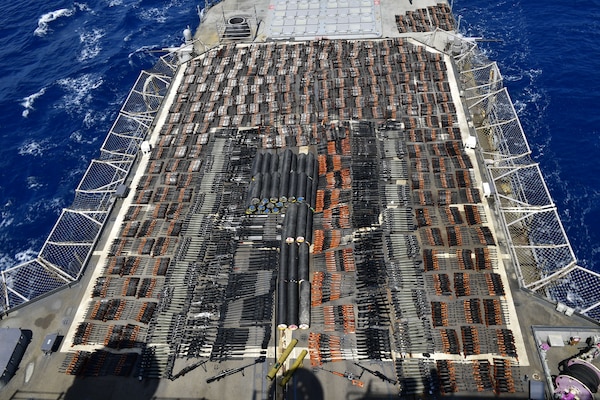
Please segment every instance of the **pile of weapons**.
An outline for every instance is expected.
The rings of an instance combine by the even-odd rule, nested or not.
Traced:
[[[498,358],[494,358],[493,370],[495,382],[495,389],[496,393],[505,392],[509,393],[513,393],[517,391],[515,386],[516,382],[513,375],[513,369],[511,365],[509,360]]]
[[[299,328],[304,329],[310,328],[311,287],[309,279],[309,244],[305,241],[288,243],[282,239],[280,256],[277,293],[276,316],[276,322],[279,329],[284,329],[286,328],[295,329]],[[286,218],[284,222],[284,232],[287,225],[285,222],[290,215],[289,211],[291,207],[286,214]]]
[[[247,206],[246,213],[250,214],[261,213],[259,214],[279,213],[290,203],[307,203],[310,207],[314,207],[316,195],[316,189],[318,177],[318,162],[313,153],[303,154],[295,154],[289,148],[282,153],[278,154],[274,151],[258,152],[254,159],[251,171],[252,179],[250,184],[246,201]]]
[[[313,240],[313,212],[317,191],[319,164],[313,153],[294,153],[290,148],[278,153],[274,150],[262,150],[256,153],[251,169],[252,179],[250,183],[246,200],[246,213],[250,215],[255,214],[276,214],[286,211],[282,229],[278,276],[276,311],[276,324],[281,329],[307,329],[310,324],[311,290],[309,276],[309,247]]]
[[[277,324],[280,329],[285,327],[307,329],[310,324],[311,290],[309,278],[309,246],[313,239],[312,227],[313,213],[307,203],[297,203],[289,204],[287,208],[282,231],[278,280],[277,313]],[[311,190],[312,199],[316,194],[316,181]]]

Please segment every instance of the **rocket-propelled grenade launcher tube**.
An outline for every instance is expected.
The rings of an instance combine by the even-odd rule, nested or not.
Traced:
[[[303,360],[308,353],[307,350],[302,350],[302,351],[298,357],[292,365],[289,370],[285,373],[283,378],[280,383],[280,386],[284,387],[292,377],[293,375],[296,371],[302,364]]]
[[[289,356],[291,352],[298,342],[298,340],[297,339],[293,339],[283,352],[279,358],[276,363],[267,374],[267,379],[272,380],[274,379],[277,373],[282,366],[285,361]]]

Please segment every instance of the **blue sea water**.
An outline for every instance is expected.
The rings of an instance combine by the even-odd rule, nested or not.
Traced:
[[[164,47],[181,45],[183,38],[182,32],[188,25],[193,29],[197,28],[198,20],[195,2],[178,0],[84,0],[77,2],[63,0],[26,0],[18,2],[0,1],[0,270],[18,264],[36,256],[63,208],[71,204],[77,186],[91,159],[98,157],[101,145],[129,91],[141,70],[150,68],[161,54],[153,51]]]
[[[75,189],[92,158],[97,157],[99,149],[139,71],[152,66],[159,55],[152,50],[181,44],[183,28],[197,26],[196,3],[182,0],[83,0],[76,2],[61,0],[41,1],[0,2],[0,255],[0,268],[6,268],[35,257],[63,208],[71,203]],[[576,0],[568,2],[552,2],[537,0],[496,1],[488,0],[454,0],[454,14],[461,16],[461,31],[469,35],[499,40],[480,44],[487,55],[498,62],[534,153],[533,157],[539,162],[567,232],[581,265],[600,270],[595,264],[600,238],[600,164],[596,160],[600,143],[600,67],[600,0]]]
[[[536,0],[455,0],[453,6],[454,13],[461,16],[461,32],[471,36],[497,40],[501,42],[485,42],[480,45],[490,59],[497,61],[529,142],[534,160],[538,162],[580,265],[600,272],[600,174],[598,158],[600,141],[600,0],[576,0],[567,2]]]

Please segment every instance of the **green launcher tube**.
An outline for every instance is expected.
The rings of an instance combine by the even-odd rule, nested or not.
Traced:
[[[281,382],[280,381],[280,386],[284,387],[292,377],[296,370],[302,365],[303,361],[303,360],[308,353],[307,350],[302,350],[298,357],[295,361],[290,368],[285,374]]]
[[[276,363],[267,374],[267,379],[272,380],[274,379],[277,373],[293,349],[296,345],[298,341],[297,339],[292,339],[292,340],[285,350],[283,352],[279,358]]]

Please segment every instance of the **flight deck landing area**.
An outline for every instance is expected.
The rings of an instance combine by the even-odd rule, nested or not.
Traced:
[[[567,346],[572,338],[593,337],[597,324],[586,317],[563,310],[519,286],[520,275],[498,202],[510,195],[511,185],[493,186],[489,170],[494,141],[482,119],[485,111],[464,92],[476,73],[458,69],[456,49],[463,45],[435,28],[454,30],[452,12],[445,3],[396,6],[382,1],[226,2],[211,8],[196,35],[196,54],[178,67],[134,160],[123,190],[93,252],[82,281],[8,315],[1,324],[32,330],[32,341],[14,378],[2,389],[13,398],[119,399],[246,398],[307,398],[316,399],[405,397],[524,398],[540,382],[552,391],[545,375],[557,372],[543,360],[551,353],[553,364],[563,353],[547,351]],[[41,338],[56,332],[57,349],[41,352]],[[578,327],[558,333],[541,327],[533,335],[531,325]],[[536,254],[523,244],[523,254]]]

